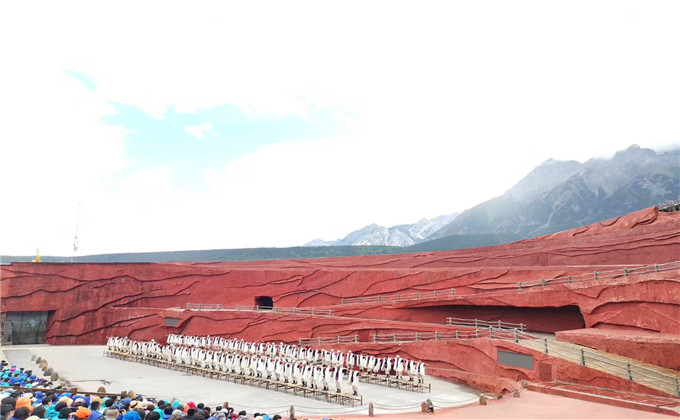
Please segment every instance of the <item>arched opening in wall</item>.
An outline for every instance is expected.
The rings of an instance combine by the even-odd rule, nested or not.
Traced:
[[[446,322],[447,317],[471,320],[477,319],[488,322],[494,322],[501,321],[507,323],[523,323],[528,331],[552,333],[559,331],[580,329],[585,328],[585,320],[578,306],[570,305],[555,307],[534,307],[463,305],[444,305],[426,307],[410,308],[409,320],[417,322]]]
[[[260,309],[272,309],[274,305],[272,297],[268,296],[256,296],[255,299],[255,305]]]

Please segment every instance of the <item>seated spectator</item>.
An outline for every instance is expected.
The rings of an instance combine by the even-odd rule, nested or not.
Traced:
[[[13,415],[10,420],[25,420],[30,416],[30,412],[28,408],[24,406],[23,406],[16,408]]]
[[[108,420],[113,420],[117,419],[119,415],[119,411],[116,409],[112,409],[110,408],[105,411],[105,419]]]

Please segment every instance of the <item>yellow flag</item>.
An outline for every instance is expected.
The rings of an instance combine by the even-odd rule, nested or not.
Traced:
[[[41,262],[40,254],[39,253],[39,249],[36,250],[37,254],[34,260],[32,260],[32,262],[39,263]]]

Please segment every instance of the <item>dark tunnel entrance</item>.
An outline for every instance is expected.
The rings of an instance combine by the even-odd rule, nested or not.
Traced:
[[[446,317],[469,319],[475,319],[494,322],[499,320],[510,323],[523,323],[529,331],[552,333],[559,331],[579,329],[585,328],[585,321],[578,306],[574,305],[555,307],[529,307],[495,306],[453,305],[424,307],[410,309],[412,321],[429,322],[446,322]]]
[[[273,306],[273,301],[272,297],[268,296],[256,296],[255,299],[255,305],[260,309],[272,309],[274,305]]]

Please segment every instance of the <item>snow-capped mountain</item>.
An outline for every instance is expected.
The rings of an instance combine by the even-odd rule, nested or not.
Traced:
[[[443,238],[450,235],[479,234],[512,235],[518,239],[542,235],[585,225],[612,218],[671,200],[677,200],[680,195],[680,154],[678,149],[660,153],[634,145],[618,152],[610,159],[591,159],[583,164],[573,161],[564,162],[549,160],[540,165],[506,193],[463,212],[453,221],[429,237],[428,240]]]
[[[305,244],[304,246],[332,246],[355,245],[376,245],[399,246],[409,246],[421,242],[433,233],[437,231],[450,222],[456,217],[457,213],[440,216],[430,219],[424,218],[413,224],[398,225],[390,227],[386,227],[372,224],[352,232],[342,239],[331,241],[325,241],[320,239],[316,239]]]

